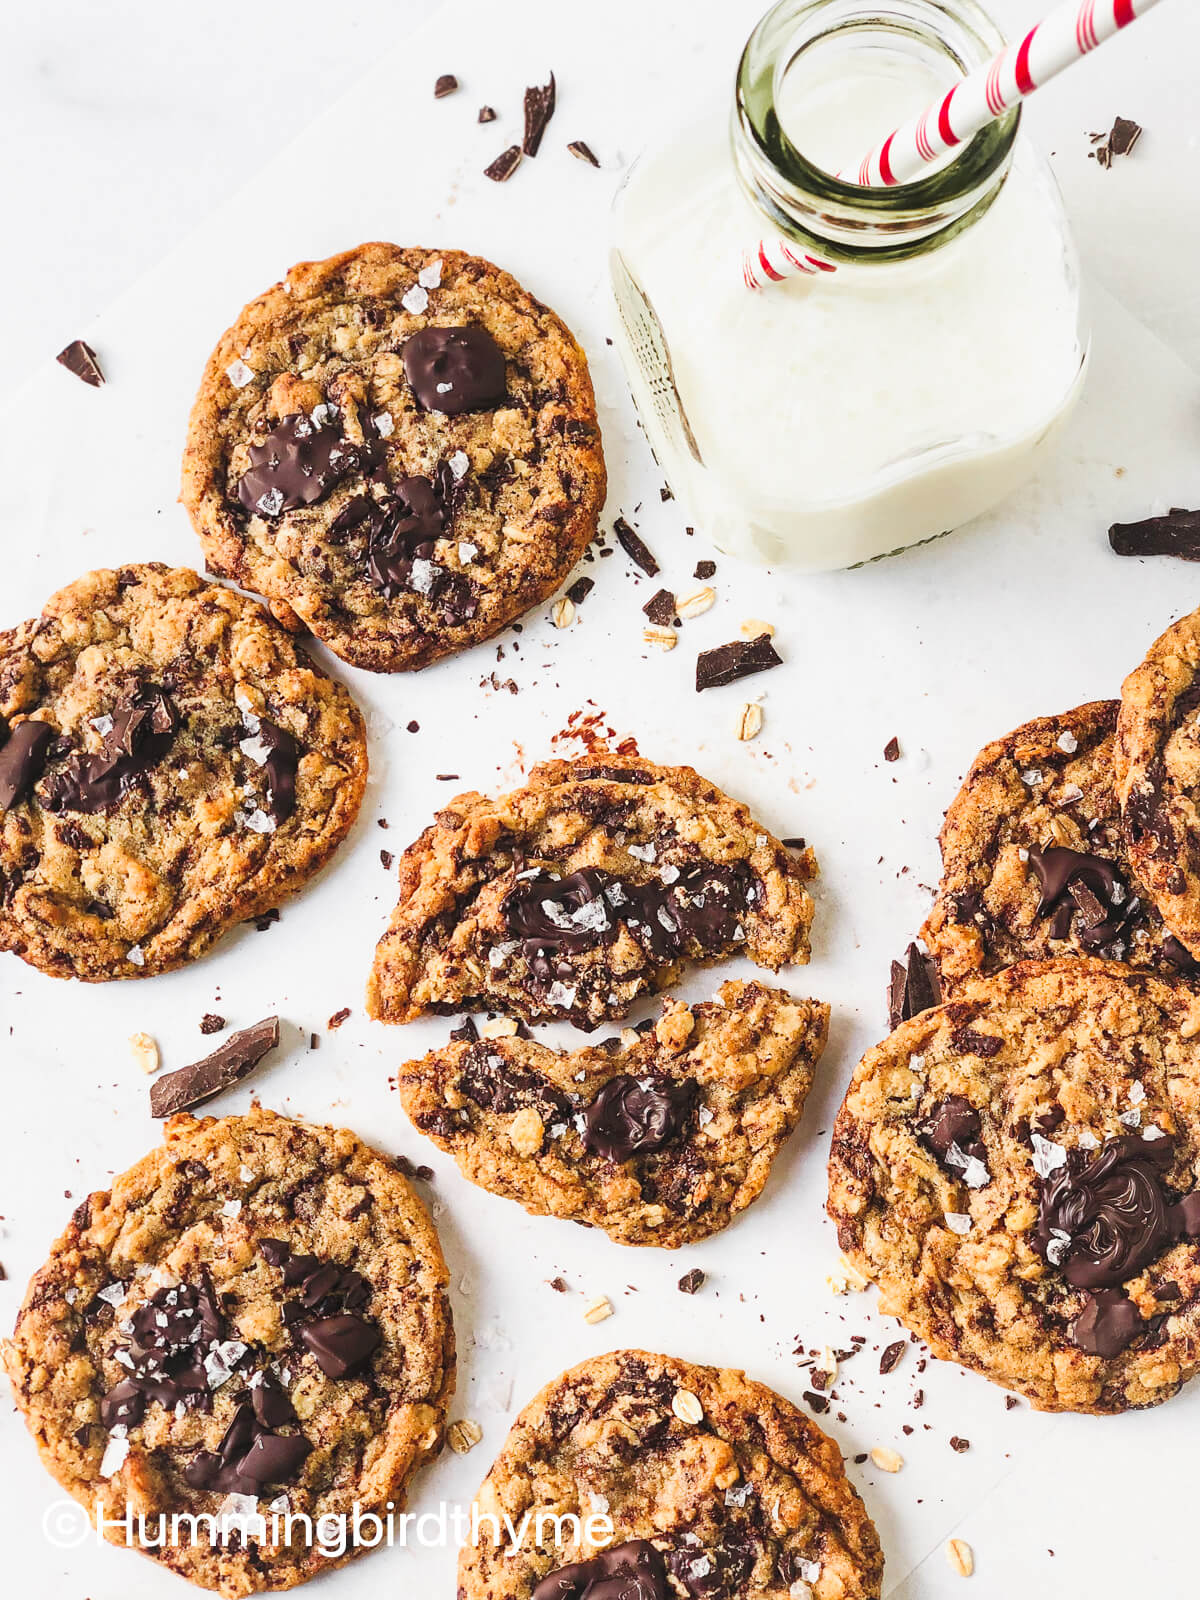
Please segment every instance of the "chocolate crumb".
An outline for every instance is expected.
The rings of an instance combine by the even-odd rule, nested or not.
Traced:
[[[1019,1404],[1019,1397],[1009,1394],[1005,1396],[1005,1404],[1006,1410],[1010,1411],[1017,1408]]]
[[[812,1410],[818,1414],[823,1414],[828,1410],[830,1403],[830,1396],[809,1390],[803,1392],[803,1398]]]
[[[566,591],[568,598],[577,606],[585,600],[595,586],[594,580],[585,576],[581,576]]]
[[[96,354],[84,340],[74,340],[56,356],[56,361],[78,378],[90,386],[98,388],[104,384],[105,379]]]
[[[806,839],[802,836],[791,836],[781,840],[784,846],[789,849],[803,851],[806,847]]]
[[[202,1018],[199,1025],[200,1031],[203,1035],[211,1035],[221,1031],[226,1025],[225,1018],[219,1014],[211,1013],[205,1013]]]
[[[898,737],[894,736],[887,743],[884,748],[883,755],[885,761],[889,763],[897,761],[900,756],[900,749]]]
[[[1111,168],[1114,159],[1128,155],[1136,145],[1143,131],[1142,127],[1131,119],[1117,116],[1110,130],[1106,133],[1094,133],[1089,136],[1094,148],[1088,153],[1103,168]]]
[[[880,1375],[886,1375],[892,1372],[900,1361],[906,1349],[905,1341],[897,1341],[887,1346],[882,1353],[879,1365]]]
[[[520,146],[512,145],[498,156],[484,171],[484,175],[496,182],[506,182],[522,161],[522,151]]]
[[[390,871],[394,862],[394,857],[393,853],[384,849],[380,849],[379,856],[381,863],[385,870]]]
[[[782,659],[775,649],[770,636],[763,634],[751,640],[738,640],[700,653],[697,659],[695,687],[698,693],[712,687],[721,687],[782,664]]]
[[[700,1268],[692,1268],[680,1278],[677,1286],[680,1292],[690,1295],[696,1294],[706,1281],[706,1274]]]
[[[548,1281],[550,1287],[555,1291],[559,1293],[564,1293],[568,1291],[568,1286],[565,1280],[560,1275]]]
[[[459,87],[458,79],[452,74],[443,74],[437,78],[434,89],[435,98],[439,99],[444,98],[456,92]]]
[[[320,1046],[320,1035],[316,1032],[310,1032],[309,1050],[317,1050]]]
[[[709,560],[702,560],[696,563],[694,571],[694,577],[698,579],[707,579],[715,575],[717,569],[715,561]]]
[[[970,1449],[970,1440],[956,1436],[951,1436],[949,1442],[952,1449],[957,1453],[963,1453]]]
[[[280,920],[280,913],[278,908],[274,908],[252,919],[256,931],[265,931]]]
[[[524,115],[525,123],[522,150],[524,155],[536,158],[547,126],[554,113],[556,104],[556,86],[554,74],[550,73],[548,85],[527,87],[524,97]]]
[[[351,1016],[351,1008],[345,1007],[334,1013],[328,1020],[327,1026],[329,1030],[333,1031],[338,1029]]]
[[[665,588],[657,591],[642,608],[643,612],[652,623],[664,626],[672,626],[676,617],[676,604],[675,595]]]
[[[150,1109],[153,1117],[164,1118],[204,1103],[247,1076],[271,1050],[278,1046],[280,1035],[279,1017],[275,1016],[233,1034],[209,1056],[157,1079],[150,1088]]]
[[[648,576],[656,576],[660,571],[659,564],[635,530],[623,516],[619,516],[614,520],[613,530],[621,546],[633,562]]]
[[[479,110],[477,120],[479,124],[485,124],[493,122],[497,119],[497,113],[494,108],[489,105],[482,105]]]
[[[587,143],[581,140],[576,140],[568,143],[567,148],[574,156],[595,168],[599,168],[600,164],[598,159]]]
[[[1108,531],[1109,545],[1117,555],[1138,557],[1164,555],[1188,561],[1200,561],[1200,512],[1174,507],[1164,515],[1150,517],[1136,523],[1111,525]]]

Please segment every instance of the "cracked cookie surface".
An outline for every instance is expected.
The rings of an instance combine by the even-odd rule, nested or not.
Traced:
[[[166,972],[200,956],[231,927],[278,905],[328,860],[355,820],[365,784],[368,759],[362,718],[345,688],[325,675],[256,601],[182,570],[151,563],[90,573],[51,598],[39,618],[0,634],[0,945],[51,974],[98,981]]]
[[[1134,868],[1153,895],[1164,920],[1196,961],[1200,960],[1200,640],[1200,610],[1177,621],[1151,647],[1144,661],[1123,683],[1115,750],[1116,786]]]
[[[657,766],[638,757],[599,753],[576,761],[552,761],[534,769],[526,786],[494,800],[472,792],[451,801],[400,860],[398,904],[376,952],[367,998],[370,1015],[386,1022],[406,1022],[426,1012],[497,1008],[527,1020],[565,1019],[587,1029],[625,1016],[639,997],[668,988],[685,966],[740,954],[771,969],[808,960],[813,903],[804,883],[816,870],[810,850],[792,854],[737,803],[689,768]]]
[[[415,668],[489,637],[555,591],[595,536],[607,480],[585,354],[560,319],[492,263],[458,252],[369,243],[324,261],[303,263],[244,309],[210,357],[192,414],[183,470],[183,498],[212,569],[263,595],[283,621],[309,629],[344,660],[377,672]]]
[[[1173,1394],[1200,1366],[1200,999],[1194,986],[1084,957],[1017,964],[908,1021],[863,1058],[836,1119],[830,1162],[828,1207],[843,1250],[860,1271],[879,1285],[881,1309],[896,1316],[941,1358],[955,1360],[1026,1396],[1038,1409],[1109,1413],[1156,1404]]]
[[[605,1585],[591,1592],[638,1595],[643,1600],[709,1600],[737,1595],[746,1600],[789,1594],[801,1600],[878,1600],[883,1564],[876,1530],[846,1477],[839,1449],[815,1424],[784,1398],[738,1371],[704,1366],[638,1350],[623,1350],[588,1360],[549,1383],[522,1411],[476,1498],[481,1538],[464,1546],[459,1559],[459,1594],[471,1600],[580,1600],[590,1582]],[[585,1526],[584,1538],[535,1544],[538,1513],[576,1516]],[[503,1534],[493,1543],[487,1516],[519,1526],[528,1512],[528,1535],[512,1553]],[[602,1550],[586,1540],[586,1518],[598,1511],[612,1520],[612,1542]]]
[[[30,1285],[4,1358],[18,1404],[49,1471],[94,1516],[144,1515],[153,1533],[161,1516],[280,1509],[314,1518],[402,1505],[410,1478],[439,1448],[456,1366],[444,1264],[434,1226],[396,1165],[346,1131],[308,1125],[257,1108],[245,1117],[170,1120],[164,1145],[82,1204]],[[293,1586],[332,1566],[294,1524],[292,1535],[268,1520],[260,1533],[219,1543],[184,1538],[149,1553],[198,1585],[232,1597]]]
[[[983,748],[947,812],[940,839],[944,871],[934,905],[921,933],[938,966],[944,993],[949,994],[969,980],[1024,960],[1086,954],[1172,975],[1200,973],[1182,945],[1167,932],[1153,900],[1136,879],[1126,847],[1115,790],[1113,759],[1118,702],[1101,700],[1057,716],[1035,719]]]
[[[567,1054],[522,1037],[454,1038],[443,1048],[402,1069],[396,1082],[403,1104],[416,1127],[454,1157],[465,1176],[491,1192],[514,1199],[532,1213],[567,1218],[602,1229],[618,1242],[673,1248],[715,1234],[762,1192],[774,1158],[799,1121],[828,1030],[829,1007],[754,983],[728,982],[713,1001],[690,1006],[668,1001],[662,1017],[643,1033]]]
[[[322,673],[258,602],[183,570],[152,563],[90,573],[51,598],[40,617],[0,634],[0,946],[53,975],[97,981],[165,972],[199,956],[231,927],[276,906],[326,862],[354,822],[366,782],[367,758],[363,720],[345,688]]]

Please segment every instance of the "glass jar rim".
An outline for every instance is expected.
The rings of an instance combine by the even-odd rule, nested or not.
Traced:
[[[1004,44],[1004,34],[974,0],[779,0],[753,29],[740,59],[735,85],[734,138],[740,167],[750,165],[752,196],[782,230],[811,223],[813,207],[818,207],[835,223],[893,231],[950,212],[949,222],[974,214],[1007,172],[1020,122],[1020,105],[967,139],[953,157],[933,171],[910,182],[887,187],[868,187],[834,176],[804,157],[783,128],[774,104],[780,54],[810,30],[802,49],[834,35],[857,32],[910,34],[935,44],[966,73],[992,57]],[[805,220],[790,216],[789,199],[793,197]]]

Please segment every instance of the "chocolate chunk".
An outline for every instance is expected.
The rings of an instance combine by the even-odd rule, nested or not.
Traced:
[[[1114,1289],[1137,1276],[1174,1239],[1176,1231],[1162,1177],[1173,1156],[1171,1140],[1147,1142],[1134,1134],[1109,1139],[1093,1156],[1079,1149],[1068,1151],[1066,1162],[1042,1182],[1035,1242],[1042,1255],[1053,1265],[1059,1266],[1070,1286],[1090,1290]]]
[[[914,941],[908,947],[904,962],[892,961],[888,995],[889,1027],[893,1029],[939,1003],[941,997],[936,965],[931,958],[921,952]]]
[[[991,1059],[1003,1049],[1003,1039],[999,1036],[980,1032],[972,1028],[965,1026],[956,1031],[951,1038],[952,1047],[960,1054],[975,1055],[985,1059]]]
[[[950,1447],[957,1453],[964,1453],[970,1449],[970,1443],[969,1439],[957,1436],[951,1436],[949,1440]]]
[[[1117,555],[1139,557],[1165,555],[1188,561],[1200,561],[1200,512],[1174,508],[1165,515],[1152,517],[1130,524],[1114,524],[1109,528],[1108,536],[1111,547]]]
[[[556,102],[556,85],[553,72],[546,86],[526,88],[524,96],[524,135],[522,147],[523,154],[532,157],[537,155],[547,126],[554,113]]]
[[[900,748],[898,738],[894,735],[887,743],[884,748],[883,754],[885,762],[892,763],[898,760],[900,756]]]
[[[735,1532],[717,1545],[698,1548],[690,1546],[674,1549],[668,1556],[669,1571],[691,1600],[728,1600],[741,1591],[754,1565],[760,1546],[752,1534]]]
[[[663,1078],[644,1082],[622,1073],[605,1084],[584,1112],[585,1124],[581,1139],[587,1149],[609,1160],[621,1163],[636,1154],[648,1154],[660,1149],[684,1129],[698,1094],[698,1085],[692,1081],[679,1082]]]
[[[1167,933],[1162,938],[1162,954],[1165,961],[1180,973],[1188,977],[1200,976],[1200,965],[1183,944],[1174,935]]]
[[[123,1379],[100,1400],[100,1420],[108,1431],[119,1425],[135,1427],[143,1420],[146,1406],[146,1396],[142,1388],[134,1378]]]
[[[1135,1305],[1120,1290],[1101,1290],[1086,1296],[1084,1309],[1071,1326],[1069,1334],[1074,1345],[1085,1353],[1111,1359],[1128,1347],[1146,1328]]]
[[[251,1402],[256,1419],[264,1428],[273,1429],[297,1422],[295,1410],[287,1393],[271,1374],[264,1372],[259,1380],[251,1385]]]
[[[10,729],[6,738],[0,745],[0,814],[24,800],[43,772],[47,753],[55,734],[53,727],[46,722],[27,720]]]
[[[94,350],[84,341],[75,339],[56,356],[56,361],[78,378],[90,386],[99,387],[104,384],[105,379]]]
[[[1044,849],[1030,847],[1027,860],[1038,879],[1041,890],[1038,915],[1052,914],[1050,936],[1063,939],[1069,935],[1075,913],[1075,931],[1081,945],[1088,951],[1120,954],[1109,949],[1141,909],[1140,898],[1131,894],[1112,861],[1057,845]]]
[[[702,560],[696,563],[694,571],[694,576],[698,579],[707,579],[712,577],[716,572],[716,562],[709,560]]]
[[[619,924],[610,913],[605,891],[612,879],[598,868],[587,867],[558,880],[542,873],[516,884],[505,897],[501,907],[509,931],[530,944],[526,954],[549,950],[572,955],[615,941]]]
[[[232,1034],[208,1057],[157,1079],[150,1088],[150,1109],[154,1117],[163,1118],[204,1103],[247,1076],[269,1051],[278,1046],[280,1035],[279,1017],[270,1017],[248,1028]]]
[[[690,1295],[697,1293],[704,1283],[706,1278],[705,1272],[698,1268],[692,1268],[680,1278],[677,1286],[680,1292]]]
[[[880,1358],[879,1369],[881,1375],[888,1375],[893,1371],[902,1358],[906,1348],[906,1343],[902,1340],[890,1344],[885,1348]]]
[[[488,330],[477,324],[452,327],[426,327],[404,342],[402,356],[406,377],[418,401],[428,411],[454,415],[490,409],[504,403],[508,391],[504,353]]]
[[[489,105],[484,105],[479,109],[477,120],[479,124],[485,124],[493,122],[497,119],[497,113],[494,108]]]
[[[648,576],[657,576],[660,570],[659,564],[635,530],[624,517],[619,516],[614,520],[613,530],[620,544],[632,561]]]
[[[599,160],[586,142],[579,140],[568,142],[567,149],[577,158],[596,168],[600,166]]]
[[[152,768],[167,754],[180,722],[174,706],[165,691],[143,684],[115,708],[111,715],[111,726],[103,738],[100,751],[93,755],[75,754],[49,779],[46,805],[51,811],[76,810],[91,814],[105,811],[119,802],[138,778]]]
[[[199,1026],[202,1034],[209,1035],[222,1031],[225,1026],[225,1018],[217,1014],[207,1012],[202,1018]]]
[[[1129,154],[1137,143],[1143,131],[1141,126],[1131,119],[1117,116],[1109,133],[1094,133],[1090,135],[1094,148],[1088,153],[1104,168],[1110,168],[1114,159]]]
[[[676,604],[675,595],[665,588],[657,591],[641,609],[651,622],[663,626],[672,626],[676,617]]]
[[[484,171],[484,175],[496,182],[506,182],[523,160],[521,147],[513,144],[500,154]]]
[[[570,1564],[551,1573],[541,1580],[533,1591],[532,1600],[667,1600],[668,1591],[665,1561],[661,1553],[648,1540],[635,1539],[603,1551],[588,1561]]]
[[[347,1007],[343,1007],[329,1017],[327,1023],[327,1027],[331,1030],[338,1030],[351,1015],[351,1008]]]
[[[325,406],[327,420],[320,422],[303,413],[288,415],[275,426],[262,444],[249,446],[250,465],[238,484],[238,501],[249,513],[275,519],[284,512],[319,502],[334,485],[363,465],[363,454],[343,437],[341,418],[334,408]]]
[[[981,1142],[982,1125],[980,1115],[965,1097],[951,1094],[939,1104],[921,1130],[922,1137],[940,1159],[944,1161],[952,1146],[956,1146],[966,1154],[980,1160],[984,1160],[984,1147]]]
[[[782,664],[782,659],[777,652],[769,635],[763,633],[752,640],[738,640],[700,653],[697,659],[695,687],[697,692],[713,687],[727,686],[741,679]]]
[[[279,1267],[285,1265],[290,1258],[290,1248],[286,1242],[278,1239],[263,1237],[258,1242],[258,1249],[260,1254],[269,1265]]]
[[[284,1484],[292,1481],[298,1470],[312,1450],[312,1445],[300,1434],[285,1436],[274,1433],[266,1432],[257,1434],[245,1456],[239,1461],[237,1469],[240,1475],[258,1485],[270,1483]]]
[[[594,580],[583,575],[572,583],[566,592],[568,597],[577,606],[585,600],[595,586]]]
[[[264,766],[267,783],[267,811],[278,825],[293,814],[295,803],[295,778],[302,749],[292,734],[263,718],[259,724],[258,737],[268,752]]]
[[[435,83],[434,92],[435,98],[440,99],[453,94],[459,87],[457,78],[451,74],[443,74],[438,77]]]
[[[320,1369],[328,1376],[337,1379],[352,1375],[361,1369],[381,1343],[381,1337],[377,1328],[359,1316],[347,1313],[304,1323],[300,1326],[298,1335],[302,1343],[314,1356]]]

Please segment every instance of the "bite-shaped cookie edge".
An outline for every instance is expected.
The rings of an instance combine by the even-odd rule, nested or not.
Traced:
[[[1194,957],[1200,960],[1200,871],[1188,864],[1200,854],[1200,817],[1195,800],[1169,784],[1164,753],[1175,727],[1175,706],[1196,683],[1200,670],[1200,610],[1178,620],[1152,644],[1144,660],[1123,681],[1114,756],[1116,786],[1131,857],[1139,877],[1151,891],[1166,924]]]
[[[637,1349],[616,1350],[580,1363],[545,1385],[521,1411],[474,1499],[481,1521],[488,1512],[502,1521],[506,1512],[515,1525],[531,1504],[542,1439],[556,1439],[560,1431],[555,1419],[556,1405],[565,1395],[588,1388],[604,1397],[633,1364],[662,1374],[700,1402],[704,1422],[720,1437],[744,1443],[750,1460],[766,1458],[800,1483],[806,1500],[819,1509],[823,1529],[837,1529],[837,1549],[821,1550],[821,1564],[839,1586],[814,1591],[856,1600],[879,1600],[884,1562],[877,1533],[859,1495],[847,1479],[840,1449],[814,1422],[780,1394],[736,1369],[711,1367]],[[531,1563],[522,1547],[514,1556],[481,1537],[477,1545],[468,1541],[459,1553],[458,1582],[461,1600],[530,1600],[537,1581],[565,1564],[591,1556],[593,1549],[559,1548]],[[613,1543],[640,1536],[652,1541],[661,1530],[648,1526],[642,1529],[619,1527]],[[567,1485],[582,1499],[583,1485]],[[565,1508],[557,1503],[547,1509],[561,1513]],[[590,1507],[577,1507],[584,1517]]]
[[[947,1287],[960,1237],[943,1226],[926,1274],[907,1278],[873,1262],[863,1247],[863,1221],[874,1203],[876,1173],[891,1174],[872,1144],[869,1130],[880,1124],[864,1124],[854,1112],[855,1097],[869,1084],[894,1072],[904,1074],[909,1058],[923,1056],[940,1029],[956,1030],[962,1018],[987,1021],[990,1007],[1002,1011],[1008,997],[1047,980],[1086,1006],[1091,991],[1104,990],[1111,1004],[1119,1004],[1122,991],[1145,994],[1179,1021],[1176,1031],[1188,1038],[1200,1033],[1200,992],[1193,984],[1086,957],[1070,957],[1056,960],[1021,962],[966,985],[956,997],[903,1023],[886,1039],[865,1054],[855,1071],[835,1120],[828,1169],[827,1213],[837,1228],[839,1247],[864,1279],[879,1286],[880,1308],[925,1341],[937,1358],[955,1362],[1025,1396],[1036,1410],[1104,1415],[1155,1405],[1172,1396],[1200,1367],[1200,1300],[1194,1307],[1184,1342],[1195,1358],[1185,1370],[1176,1361],[1159,1361],[1155,1348],[1136,1353],[1132,1362],[1115,1357],[1118,1371],[1133,1368],[1127,1388],[1115,1390],[1103,1382],[1106,1360],[1066,1346],[1054,1355],[1053,1370],[1042,1379],[1017,1371],[1012,1360],[984,1361],[963,1348]],[[1173,1083],[1181,1104],[1200,1104],[1200,1050],[1198,1046],[1195,1081],[1180,1079]],[[915,1159],[928,1170],[931,1181],[947,1181],[934,1156],[914,1143]],[[893,1207],[886,1208],[894,1240],[900,1230]],[[927,1290],[930,1305],[926,1315],[916,1291]],[[884,1151],[889,1146],[886,1130],[879,1135]],[[1037,1214],[1027,1221],[1031,1231]]]
[[[552,1088],[594,1096],[604,1084],[626,1073],[638,1080],[651,1071],[677,1081],[721,1084],[723,1075],[744,1089],[760,1080],[768,1085],[761,1100],[752,1102],[750,1135],[737,1126],[728,1133],[717,1121],[711,1158],[721,1176],[720,1153],[734,1153],[726,1138],[757,1136],[744,1174],[714,1207],[706,1200],[679,1216],[642,1200],[637,1155],[612,1163],[579,1151],[596,1169],[591,1184],[561,1156],[535,1108],[523,1107],[506,1118],[508,1126],[489,1137],[454,1124],[447,1091],[454,1087],[463,1058],[479,1045],[457,1039],[401,1069],[396,1080],[401,1101],[414,1126],[455,1159],[461,1173],[484,1190],[515,1201],[532,1214],[564,1218],[602,1229],[618,1243],[672,1249],[719,1233],[762,1192],[776,1157],[799,1123],[828,1034],[829,1006],[753,982],[729,981],[719,989],[716,1000],[691,1005],[669,1000],[654,1028],[617,1052],[591,1046],[567,1054],[516,1036],[482,1041],[482,1046],[525,1073],[533,1072]],[[646,1217],[647,1209],[663,1212],[661,1227]],[[767,1107],[775,1114],[775,1123],[762,1126]],[[705,1065],[689,1072],[702,1054]]]
[[[49,597],[39,617],[0,633],[0,682],[11,668],[6,664],[28,650],[44,630],[85,602],[90,612],[104,597],[87,592],[117,587],[123,575],[136,573],[139,585],[164,587],[190,580],[196,593],[209,588],[224,596],[222,603],[260,620],[275,642],[292,654],[294,670],[330,688],[347,723],[347,735],[335,752],[347,771],[347,780],[314,848],[294,863],[285,863],[269,851],[259,872],[240,886],[236,895],[226,898],[223,911],[186,920],[162,953],[155,946],[162,932],[139,946],[141,964],[130,961],[124,948],[96,967],[89,963],[96,950],[88,945],[79,961],[71,959],[53,939],[38,936],[6,914],[0,900],[0,950],[9,951],[49,975],[97,982],[153,976],[178,969],[199,958],[235,927],[281,905],[329,862],[354,825],[366,786],[368,767],[366,728],[361,712],[345,686],[319,669],[298,642],[275,619],[259,600],[207,580],[188,568],[173,568],[157,561],[89,572]],[[24,680],[32,692],[32,676]],[[277,693],[282,679],[273,679]],[[20,681],[14,673],[13,689]]]
[[[465,252],[369,241],[323,260],[297,262],[280,281],[249,302],[221,337],[206,364],[190,416],[182,465],[181,500],[200,539],[208,569],[263,595],[275,617],[294,632],[313,631],[342,661],[365,670],[383,673],[418,669],[490,638],[555,592],[595,538],[607,491],[607,476],[587,355],[564,322],[511,275],[488,260]],[[221,434],[222,408],[219,397],[231,384],[226,369],[240,358],[253,336],[285,316],[290,320],[307,299],[315,299],[342,274],[359,267],[358,295],[387,296],[412,285],[422,267],[440,260],[449,274],[470,262],[496,277],[499,295],[545,325],[575,357],[568,370],[565,402],[590,425],[592,442],[584,446],[586,495],[576,500],[571,520],[547,529],[547,539],[559,557],[542,581],[520,590],[481,627],[478,618],[425,636],[424,645],[399,655],[385,621],[364,637],[330,636],[331,631],[305,604],[284,560],[269,584],[247,555],[237,519],[224,490],[226,454]]]
[[[93,1191],[81,1201],[26,1290],[11,1338],[0,1341],[0,1358],[10,1381],[14,1398],[48,1473],[94,1517],[100,1508],[110,1525],[105,1536],[124,1549],[125,1500],[120,1499],[116,1477],[100,1483],[72,1472],[67,1455],[34,1416],[34,1403],[43,1379],[30,1345],[41,1329],[76,1314],[65,1295],[75,1266],[87,1257],[89,1239],[102,1255],[105,1242],[120,1234],[122,1214],[137,1213],[141,1200],[156,1192],[163,1171],[185,1159],[203,1160],[206,1153],[219,1146],[231,1122],[269,1135],[296,1124],[362,1166],[364,1186],[387,1199],[414,1254],[420,1255],[428,1273],[430,1335],[440,1349],[441,1383],[421,1404],[435,1414],[433,1425],[416,1415],[417,1405],[409,1400],[388,1416],[387,1444],[368,1473],[368,1489],[359,1497],[365,1511],[384,1512],[390,1500],[402,1509],[408,1484],[423,1464],[436,1458],[444,1442],[446,1417],[457,1379],[456,1343],[448,1292],[449,1275],[435,1228],[422,1202],[394,1162],[347,1130],[303,1122],[254,1105],[245,1116],[223,1118],[176,1115],[164,1127],[164,1142],[114,1179],[110,1190]],[[213,1583],[203,1572],[204,1559],[214,1553],[202,1540],[144,1552],[195,1584],[232,1596],[291,1588],[366,1551],[352,1548],[343,1556],[326,1558],[313,1544],[305,1561],[277,1573],[277,1583],[241,1582],[236,1562]]]
[[[811,848],[793,853],[753,820],[747,807],[724,793],[690,767],[664,767],[636,756],[600,752],[577,761],[555,760],[535,766],[524,785],[493,800],[473,790],[460,795],[439,811],[436,819],[403,854],[397,868],[399,895],[387,929],[378,943],[367,987],[366,1002],[369,1017],[399,1025],[440,1007],[438,997],[419,993],[426,933],[456,909],[461,894],[470,888],[461,864],[485,859],[526,795],[571,784],[610,781],[610,774],[631,774],[677,791],[697,812],[705,805],[721,804],[733,807],[762,841],[748,859],[767,892],[766,914],[795,922],[794,938],[754,952],[748,939],[742,953],[774,972],[786,964],[807,964],[810,954],[809,933],[816,908],[804,884],[818,871]],[[660,967],[646,993],[662,992],[674,983],[686,966],[711,962],[674,962]],[[483,1009],[491,1005],[485,990],[477,1000],[451,1002],[450,1009]]]

